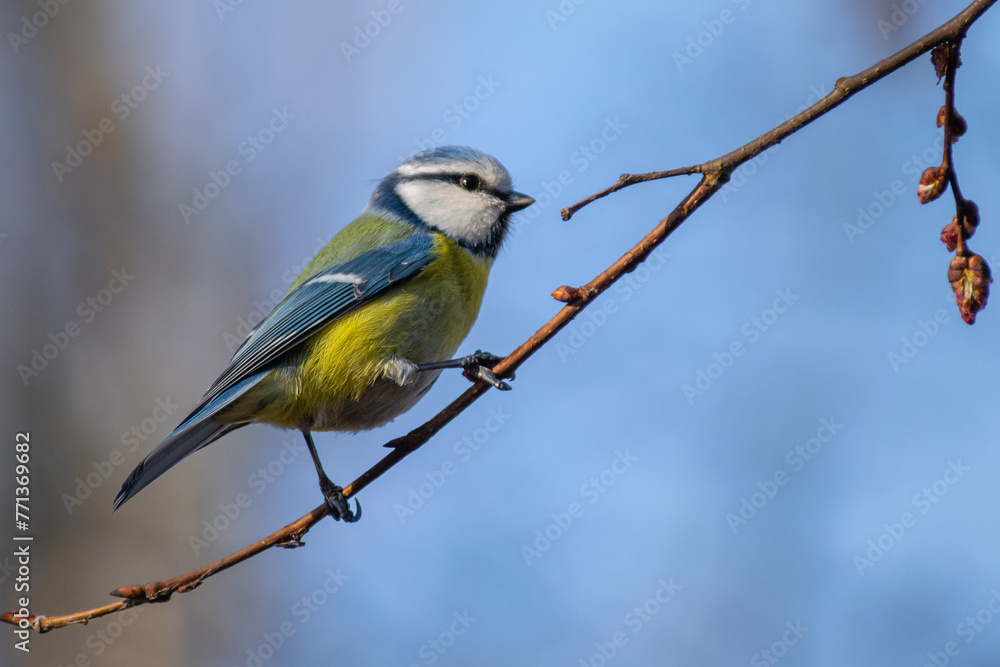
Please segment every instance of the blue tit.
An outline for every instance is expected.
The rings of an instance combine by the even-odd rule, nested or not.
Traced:
[[[255,422],[301,431],[314,461],[324,499],[333,518],[356,521],[361,512],[353,513],[342,492],[325,474],[312,438],[311,431],[360,431],[382,426],[410,408],[429,390],[443,368],[464,368],[472,376],[503,389],[510,388],[490,372],[500,358],[481,352],[458,359],[452,358],[478,315],[490,270],[507,234],[511,214],[533,204],[533,198],[513,190],[510,174],[493,156],[471,148],[448,146],[417,153],[379,182],[362,214],[342,230],[310,261],[272,312],[246,337],[229,363],[189,416],[130,473],[113,503],[116,509],[185,457],[234,430]]]

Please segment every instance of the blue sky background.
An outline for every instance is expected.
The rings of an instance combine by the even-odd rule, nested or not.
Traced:
[[[919,172],[940,160],[940,132],[933,123],[944,96],[926,55],[746,166],[652,256],[521,368],[512,393],[490,392],[421,449],[360,494],[365,519],[352,526],[326,521],[309,533],[303,550],[268,552],[163,604],[34,637],[29,660],[2,641],[4,654],[19,664],[276,665],[760,665],[777,658],[784,665],[922,665],[950,650],[950,665],[992,665],[1000,648],[1000,587],[995,399],[997,304],[987,307],[973,328],[961,323],[946,276],[949,256],[937,236],[954,212],[951,194],[923,207],[915,199]],[[635,186],[561,221],[558,210],[616,181],[619,174],[695,164],[738,147],[831,90],[834,82],[892,53],[960,11],[961,2],[916,3],[893,21],[893,3],[777,1],[513,3],[237,3],[68,3],[23,42],[4,37],[2,54],[0,288],[5,311],[0,416],[4,443],[23,430],[32,436],[32,611],[57,615],[106,603],[109,589],[175,576],[241,548],[319,505],[314,471],[297,435],[261,426],[241,430],[185,461],[113,515],[110,503],[126,474],[187,412],[227,362],[244,322],[260,316],[314,252],[361,210],[375,183],[408,155],[433,143],[467,144],[493,153],[538,204],[519,215],[464,351],[510,352],[556,312],[555,287],[585,283],[633,245],[695,184],[693,177]],[[962,53],[957,102],[970,127],[954,153],[964,193],[979,204],[983,223],[970,245],[996,266],[1000,134],[996,128],[999,13],[991,11],[973,27]],[[383,456],[381,444],[430,418],[468,384],[457,372],[444,376],[418,406],[378,432],[316,436],[328,471],[345,484]],[[21,1],[0,9],[2,33],[19,33],[40,5]],[[53,339],[66,343],[38,374],[23,380],[17,369]],[[102,140],[67,173],[52,167],[89,135]],[[213,182],[225,183],[189,223],[180,209]],[[3,608],[14,606],[8,540],[0,553]],[[699,396],[684,392],[702,373],[715,376]],[[13,499],[9,474],[0,491]]]

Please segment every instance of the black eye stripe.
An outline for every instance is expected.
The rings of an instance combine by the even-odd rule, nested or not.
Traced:
[[[475,190],[476,191],[488,194],[505,201],[509,196],[492,188],[484,187],[485,181],[479,175],[469,172],[462,172],[460,173],[431,173],[411,175],[400,178],[400,182],[418,181],[420,180],[449,182],[465,189],[460,182],[462,178],[469,176],[475,177],[479,182]]]

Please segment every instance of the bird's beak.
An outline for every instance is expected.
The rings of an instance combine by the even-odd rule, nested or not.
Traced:
[[[519,211],[535,203],[535,199],[531,197],[515,191],[511,193],[507,201],[506,211],[511,213],[514,212]]]

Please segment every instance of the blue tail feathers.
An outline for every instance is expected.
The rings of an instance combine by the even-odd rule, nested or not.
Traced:
[[[228,433],[249,423],[222,423],[215,418],[221,410],[231,404],[271,371],[264,371],[245,379],[198,409],[173,431],[167,438],[139,463],[124,482],[114,501],[114,509],[118,509],[124,503],[185,457]]]

